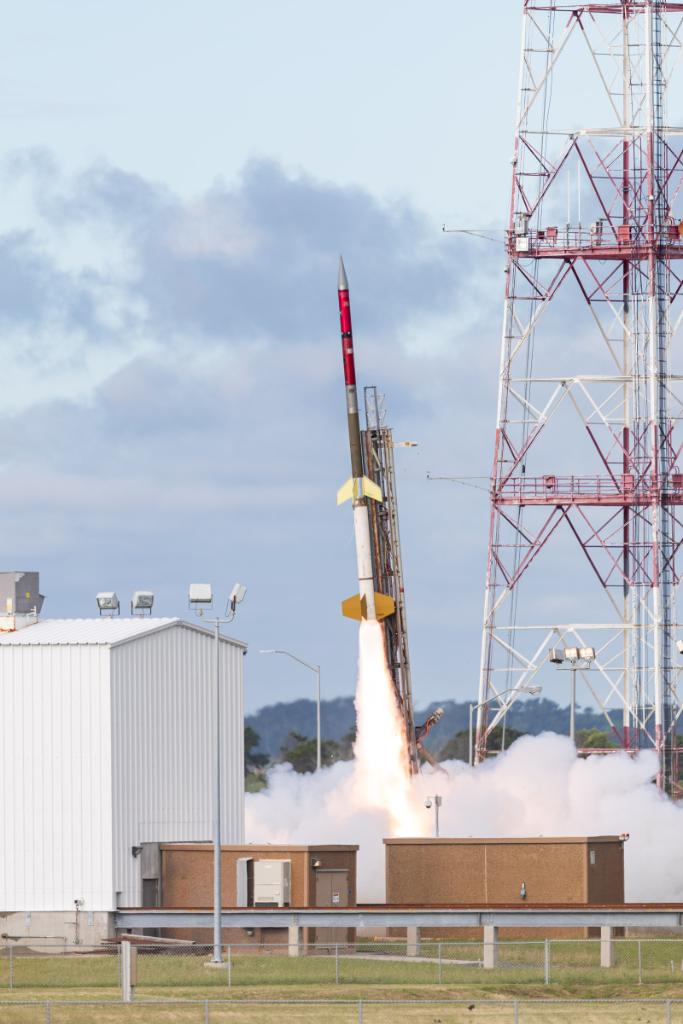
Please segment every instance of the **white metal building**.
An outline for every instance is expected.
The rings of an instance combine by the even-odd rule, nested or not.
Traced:
[[[92,942],[111,930],[111,914],[117,906],[143,905],[143,867],[150,844],[178,841],[209,841],[212,837],[216,641],[212,631],[177,619],[131,618],[100,618],[92,620],[44,620],[0,635],[0,931],[15,935],[54,936]],[[244,843],[243,720],[243,643],[224,637],[220,642],[222,678],[222,842]]]

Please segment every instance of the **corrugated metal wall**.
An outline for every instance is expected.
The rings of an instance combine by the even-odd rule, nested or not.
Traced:
[[[74,910],[74,899],[85,899],[84,910],[108,909],[112,901],[112,854],[109,648],[102,646],[3,646],[0,652],[0,911]]]
[[[114,890],[119,893],[119,905],[132,906],[141,904],[140,861],[132,855],[131,848],[145,842],[200,841],[212,838],[215,648],[215,638],[178,625],[113,648],[111,674],[112,722],[112,773]],[[243,702],[243,648],[225,640],[221,642],[222,676],[222,841],[228,843],[244,843]]]

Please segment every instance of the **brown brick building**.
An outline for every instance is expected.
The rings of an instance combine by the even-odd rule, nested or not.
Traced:
[[[385,839],[387,903],[405,905],[450,905],[465,904],[483,906],[490,904],[517,905],[552,903],[577,904],[618,904],[624,902],[623,840],[616,836],[484,839],[479,838]],[[504,930],[507,937],[541,938],[540,930]],[[451,930],[447,933],[464,937],[465,929]],[[478,938],[480,930],[468,929],[468,934]],[[572,933],[584,935],[584,930],[573,929]]]
[[[297,907],[356,906],[356,864],[357,846],[305,845],[248,845],[222,846],[221,858],[222,905],[226,908],[256,905],[260,899],[268,899],[268,893],[259,896],[259,865],[266,861],[284,863],[289,882],[281,905]],[[160,848],[161,866],[160,904],[165,908],[185,908],[210,909],[213,904],[213,847],[208,844],[162,844]],[[224,941],[239,943],[287,943],[287,929],[257,929],[223,929]],[[303,942],[352,942],[351,929],[317,929],[304,929]],[[210,929],[177,929],[164,932],[170,936],[208,943],[212,941]]]

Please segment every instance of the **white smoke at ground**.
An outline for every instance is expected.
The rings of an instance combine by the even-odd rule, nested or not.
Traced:
[[[519,738],[505,753],[474,769],[457,761],[444,765],[450,776],[428,770],[411,780],[406,773],[401,727],[385,662],[380,628],[375,623],[362,623],[360,634],[360,665],[357,697],[358,731],[354,762],[340,763],[314,774],[301,775],[282,765],[270,771],[268,790],[247,796],[247,841],[255,842],[358,845],[358,898],[361,903],[384,900],[384,837],[433,835],[434,811],[424,808],[426,797],[441,794],[440,834],[451,837],[543,837],[631,834],[625,846],[626,900],[683,901],[683,810],[659,793],[652,782],[656,769],[655,755],[646,751],[634,758],[622,753],[578,759],[570,739],[553,734]]]

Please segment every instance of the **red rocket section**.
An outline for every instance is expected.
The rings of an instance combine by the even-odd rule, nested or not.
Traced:
[[[345,382],[346,386],[355,386],[356,382],[354,353],[350,305],[348,288],[338,290],[342,344],[342,351]]]

